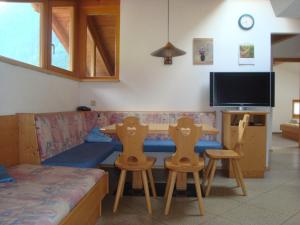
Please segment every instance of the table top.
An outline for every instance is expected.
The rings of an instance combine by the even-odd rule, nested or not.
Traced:
[[[170,126],[176,126],[176,124],[158,124],[152,123],[154,124],[148,124],[149,128],[149,133],[153,134],[154,133],[158,133],[156,134],[163,133],[168,133],[169,127]],[[215,135],[219,133],[219,131],[215,128],[207,124],[196,124],[196,126],[202,126],[202,129],[204,134]],[[114,124],[107,126],[100,129],[101,131],[107,134],[115,134],[116,132],[116,124]]]

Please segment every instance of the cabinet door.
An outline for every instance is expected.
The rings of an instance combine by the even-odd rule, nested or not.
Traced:
[[[248,126],[245,133],[242,150],[244,154],[244,156],[240,161],[241,168],[245,177],[263,177],[265,168],[266,152],[266,126]],[[238,130],[237,127],[231,127],[231,137],[230,148],[232,149],[236,143]],[[230,166],[230,177],[232,177],[232,171]]]
[[[243,159],[241,159],[241,165],[245,170],[246,171],[254,171],[252,172],[259,171],[264,171],[265,169],[266,153],[266,128],[263,126],[249,126],[247,129],[247,133],[245,133],[245,140],[243,148],[244,154],[245,154]]]

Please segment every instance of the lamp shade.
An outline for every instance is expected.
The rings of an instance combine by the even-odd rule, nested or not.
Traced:
[[[177,48],[170,42],[168,42],[165,46],[151,53],[152,56],[159,57],[165,57],[163,58],[169,57],[173,57],[180,56],[186,54],[186,52]]]

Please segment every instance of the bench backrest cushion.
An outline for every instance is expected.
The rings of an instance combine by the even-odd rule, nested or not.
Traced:
[[[56,113],[35,114],[35,121],[37,134],[37,138],[39,147],[40,155],[41,160],[43,161],[60,153],[84,142],[84,138],[97,123],[97,119],[98,115],[97,112],[62,112]]]
[[[136,112],[130,111],[99,111],[98,126],[102,127],[117,123],[122,123],[123,119],[129,116],[134,116],[139,118],[141,123],[149,124],[152,123],[161,123],[176,124],[177,120],[182,117],[186,116],[192,118],[194,122],[199,124],[202,123],[210,125],[216,127],[216,112],[188,112],[170,111],[172,112],[164,111],[134,111]],[[149,134],[146,139],[164,140],[170,138],[168,134]],[[215,136],[204,135],[202,139],[209,140],[215,140]]]

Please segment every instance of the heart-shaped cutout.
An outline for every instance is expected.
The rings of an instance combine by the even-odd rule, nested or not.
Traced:
[[[185,136],[186,136],[190,135],[191,131],[191,129],[189,128],[181,128],[180,130],[182,135]]]
[[[132,136],[136,134],[136,127],[127,127],[127,133]]]

